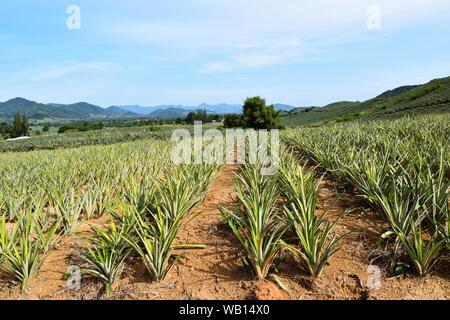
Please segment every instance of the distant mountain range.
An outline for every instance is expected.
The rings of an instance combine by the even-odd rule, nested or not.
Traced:
[[[393,119],[408,115],[413,116],[432,114],[450,113],[450,77],[436,79],[422,85],[404,86],[391,90],[385,92],[372,99],[363,102],[343,101],[333,103],[323,107],[296,108],[287,113],[282,117],[282,124],[289,126],[301,126],[316,125],[356,120],[362,120]]]
[[[32,122],[97,119],[120,118],[130,118],[147,117],[164,119],[179,118],[184,118],[191,112],[201,109],[213,114],[219,114],[242,113],[242,106],[235,104],[223,104],[211,105],[204,103],[197,106],[169,105],[163,105],[148,107],[144,107],[136,105],[122,106],[112,106],[108,108],[104,108],[84,102],[72,104],[58,104],[54,103],[44,104],[22,98],[16,98],[0,103],[0,120],[5,121],[11,121],[15,112],[25,113]],[[274,104],[275,108],[280,111],[287,111],[293,109],[293,106],[281,104]]]
[[[141,115],[152,116],[152,117],[163,118],[185,117],[189,112],[196,111],[200,109],[205,110],[210,113],[215,114],[238,114],[242,112],[242,105],[234,104],[225,104],[225,103],[213,105],[204,103],[197,106],[171,105],[161,105],[157,106],[145,107],[136,105],[132,105],[118,106],[114,108],[118,108]],[[274,104],[275,109],[278,111],[290,111],[296,107],[288,105],[282,104]]]
[[[200,109],[205,110],[210,113],[219,114],[239,113],[242,112],[242,106],[235,104],[223,104],[211,105],[204,103],[197,106],[171,105],[145,106],[134,105],[114,106],[117,108],[140,115],[155,117],[172,118],[187,116],[188,112],[196,111]]]
[[[282,116],[282,124],[289,126],[316,125],[355,120],[393,119],[407,115],[411,116],[441,113],[450,113],[450,77],[433,80],[423,85],[403,86],[383,93],[372,99],[363,102],[355,101],[342,101],[333,103],[323,107],[312,106],[308,107],[297,107],[281,104],[273,105]],[[202,109],[213,114],[219,114],[242,113],[242,106],[237,104],[224,104],[211,105],[204,103],[197,106],[171,105],[163,105],[148,107],[133,105],[104,108],[84,102],[69,104],[44,104],[20,98],[15,98],[0,104],[0,121],[11,121],[15,112],[26,113],[31,122],[71,121],[75,120],[148,117],[164,119],[186,117],[190,112]]]

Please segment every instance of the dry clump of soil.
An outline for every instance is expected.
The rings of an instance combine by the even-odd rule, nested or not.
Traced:
[[[174,299],[219,300],[230,299],[291,300],[366,299],[450,299],[450,263],[446,264],[432,275],[424,278],[409,276],[391,278],[387,276],[383,260],[386,253],[383,249],[374,249],[377,241],[387,226],[375,213],[360,208],[357,198],[351,193],[339,192],[337,184],[331,179],[326,178],[320,193],[319,213],[325,210],[331,219],[341,216],[334,230],[336,235],[346,235],[340,242],[341,249],[333,257],[319,280],[312,280],[300,269],[299,264],[286,254],[276,273],[278,277],[263,281],[254,280],[249,268],[244,265],[242,257],[244,253],[240,244],[223,221],[219,207],[232,208],[237,202],[233,182],[238,169],[238,165],[228,165],[223,167],[211,185],[204,201],[193,210],[192,219],[187,222],[177,238],[177,243],[199,243],[206,244],[206,249],[185,250],[184,257],[171,269],[165,280],[160,283],[150,282],[145,266],[138,257],[129,262],[123,276],[114,286],[109,299]],[[31,281],[28,294],[21,295],[17,285],[13,285],[5,279],[0,279],[0,299],[102,299],[102,287],[97,281],[83,278],[81,289],[75,291],[66,289],[64,274],[69,266],[82,264],[76,255],[83,241],[78,237],[68,237],[48,256],[37,277]],[[372,264],[381,267],[381,289],[371,292],[367,287],[367,268]],[[108,223],[107,217],[90,223],[104,225]],[[89,227],[85,225],[79,228],[81,233],[89,233]],[[352,206],[357,208],[344,215]]]

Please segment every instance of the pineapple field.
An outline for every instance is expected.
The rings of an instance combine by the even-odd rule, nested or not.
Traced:
[[[87,146],[76,146],[72,141],[69,147],[23,152],[0,153],[0,299],[142,299],[149,300],[172,299],[222,300],[229,299],[325,300],[334,299],[449,299],[450,289],[450,120],[449,116],[432,116],[414,119],[408,118],[339,124],[283,130],[276,174],[261,174],[264,163],[253,163],[247,151],[243,163],[176,164],[170,159],[174,144],[167,135],[143,136],[137,141],[103,141],[101,136]]]

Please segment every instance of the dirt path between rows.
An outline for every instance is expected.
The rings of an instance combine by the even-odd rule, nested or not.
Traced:
[[[236,193],[234,187],[235,176],[239,169],[239,165],[224,165],[211,184],[203,202],[195,208],[192,213],[193,218],[187,222],[177,238],[177,243],[199,243],[207,245],[204,249],[186,250],[184,256],[173,268],[168,274],[165,280],[161,284],[150,283],[146,271],[142,265],[134,265],[135,281],[119,286],[113,298],[132,299],[194,299],[199,300],[254,299],[267,284],[255,282],[250,271],[243,263],[241,256],[243,254],[242,247],[224,222],[219,207],[233,208],[236,202]],[[287,298],[283,294],[275,298]],[[275,293],[280,290],[275,287]]]
[[[211,184],[204,201],[193,210],[194,219],[187,222],[177,239],[178,243],[202,243],[207,245],[205,249],[186,251],[185,257],[169,272],[165,280],[158,284],[152,283],[147,275],[147,271],[139,260],[128,264],[134,268],[126,273],[130,276],[124,278],[111,298],[118,299],[197,299],[201,300],[248,299],[326,299],[450,299],[449,267],[424,278],[409,276],[391,279],[387,274],[384,248],[376,248],[376,243],[387,226],[375,212],[365,210],[358,198],[351,192],[339,190],[339,185],[330,177],[326,178],[319,193],[318,215],[326,211],[330,221],[341,216],[333,231],[337,236],[346,235],[340,242],[340,250],[333,256],[322,277],[312,283],[299,266],[289,255],[285,255],[275,271],[282,283],[284,289],[271,278],[261,282],[254,280],[249,267],[243,264],[242,256],[244,253],[241,245],[224,222],[219,207],[233,208],[236,204],[236,193],[234,187],[235,176],[239,169],[239,165],[225,165]],[[374,291],[368,290],[367,285],[369,265],[380,267],[380,275],[381,289]],[[344,215],[349,208],[357,208]]]
[[[275,272],[281,280],[285,291],[272,279],[260,282],[254,280],[249,268],[242,263],[242,247],[223,220],[219,207],[233,208],[236,202],[236,194],[234,188],[234,179],[239,167],[235,165],[224,165],[211,185],[203,201],[192,211],[192,220],[187,220],[177,239],[177,243],[201,243],[206,245],[205,249],[185,250],[185,255],[170,271],[165,280],[160,283],[152,282],[140,258],[135,258],[127,264],[122,279],[118,280],[109,299],[197,299],[201,300],[248,299],[420,299],[450,299],[450,263],[446,264],[432,275],[422,278],[411,276],[391,278],[387,275],[383,248],[376,248],[376,243],[387,226],[376,213],[369,211],[363,214],[364,208],[353,210],[338,221],[333,232],[337,235],[346,235],[340,242],[341,248],[331,260],[322,277],[313,284],[292,258],[286,254]],[[68,237],[47,257],[37,277],[30,282],[29,294],[21,295],[17,286],[4,279],[0,281],[0,299],[104,299],[102,286],[98,281],[83,277],[81,290],[67,290],[64,274],[68,266],[82,264],[76,254],[81,246],[80,238]],[[338,185],[330,178],[326,178],[319,195],[320,200],[317,209],[319,214],[330,207],[327,215],[331,220],[341,215],[350,208],[361,206],[354,194],[340,191]],[[373,293],[367,290],[367,267],[372,264],[381,268],[381,288]],[[89,223],[107,224],[107,217]],[[84,223],[79,231],[86,233],[90,228]]]
[[[202,243],[207,245],[205,249],[186,251],[185,257],[179,262],[164,281],[175,284],[174,289],[161,293],[157,298],[168,299],[243,299],[247,297],[245,290],[245,282],[251,280],[251,276],[243,266],[240,257],[240,245],[231,234],[224,222],[219,207],[231,208],[236,200],[236,194],[234,188],[234,179],[239,167],[235,165],[225,165],[219,172],[216,178],[212,183],[202,203],[195,208],[192,213],[195,217],[187,222],[177,239],[177,243]]]
[[[225,165],[221,169],[209,188],[203,202],[194,208],[177,238],[176,243],[201,243],[207,246],[203,249],[184,250],[184,255],[172,269],[161,283],[155,283],[150,280],[148,273],[140,258],[136,258],[128,262],[122,278],[115,283],[112,294],[107,298],[115,299],[249,299],[269,297],[276,299],[289,298],[283,291],[270,282],[255,282],[249,269],[243,265],[242,254],[242,247],[224,222],[219,207],[233,208],[237,199],[234,187],[235,176],[239,169],[239,165]],[[83,276],[81,290],[68,290],[66,286],[67,282],[63,277],[69,266],[82,265],[78,253],[83,244],[80,236],[89,232],[89,224],[106,225],[108,221],[106,217],[83,224],[78,231],[77,236],[66,237],[46,258],[38,275],[30,281],[28,294],[20,294],[18,287],[3,279],[0,283],[0,299],[102,299],[103,286],[96,281]]]

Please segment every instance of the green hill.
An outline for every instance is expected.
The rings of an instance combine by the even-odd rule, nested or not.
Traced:
[[[363,120],[390,119],[402,117],[407,115],[414,116],[429,114],[450,113],[450,77],[437,79],[423,85],[415,86],[406,86],[397,88],[386,92],[370,100],[363,102],[350,102],[346,101],[334,103],[321,108],[314,108],[307,112],[292,114],[282,117],[282,124],[289,126],[296,126],[315,125],[333,122],[339,122],[355,120]]]
[[[27,115],[31,121],[46,120],[57,120],[101,118],[136,115],[121,109],[121,113],[116,109],[105,109],[98,106],[83,102],[72,104],[44,104],[21,98],[15,98],[2,103],[0,103],[0,120],[5,121],[10,121],[13,117],[14,113],[19,112]]]
[[[389,90],[376,97],[377,98],[384,98],[393,97],[401,94],[416,88],[418,87],[417,85],[414,85],[410,86],[405,86],[399,87],[395,89],[391,90]]]

